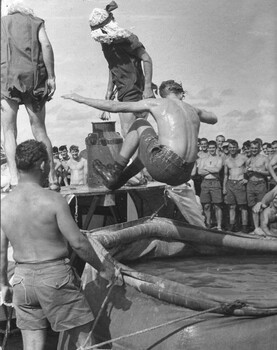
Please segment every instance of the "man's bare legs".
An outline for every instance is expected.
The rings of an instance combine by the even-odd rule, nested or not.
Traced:
[[[36,112],[34,111],[31,105],[25,105],[27,111],[30,119],[30,123],[33,135],[36,140],[42,142],[46,145],[49,158],[50,171],[49,174],[49,183],[51,184],[56,183],[58,182],[55,170],[54,159],[53,161],[52,145],[46,131],[45,120],[45,105],[40,111]]]
[[[46,337],[47,331],[46,329],[42,329],[40,330],[21,330],[23,341],[24,350],[44,350],[46,343]]]
[[[214,205],[215,207],[215,213],[217,224],[217,228],[218,230],[222,230],[222,209],[220,205],[216,204]]]
[[[17,124],[16,126],[18,107],[19,109],[18,103],[12,100],[8,100],[2,99],[1,102],[1,123],[3,128],[5,153],[7,158],[7,163],[9,168],[10,176],[10,184],[15,186],[18,182],[18,175],[15,160],[15,156],[17,132]]]
[[[67,331],[61,332],[59,338],[59,342],[57,348],[57,350],[65,350],[63,349],[71,350],[75,350],[80,347],[86,348],[96,344],[93,334],[88,337],[89,333],[91,330],[93,326],[93,321],[84,325],[76,327]]]
[[[206,224],[207,228],[211,228],[211,204],[209,203],[207,203],[203,205],[204,212],[206,220]]]
[[[123,139],[125,139],[127,135],[129,130],[136,118],[134,114],[132,113],[119,113],[119,116],[121,128],[121,132]]]

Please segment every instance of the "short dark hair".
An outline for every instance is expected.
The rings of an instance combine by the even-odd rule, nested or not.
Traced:
[[[32,170],[35,166],[37,161],[39,160],[46,161],[49,159],[46,146],[43,142],[40,142],[32,139],[23,142],[18,145],[16,149],[15,159],[18,170],[28,171]]]
[[[250,147],[251,143],[251,142],[252,141],[248,140],[244,142],[243,143],[243,148],[247,147],[248,149]]]
[[[62,145],[59,147],[59,151],[61,151],[66,150],[67,152],[67,146],[66,145]]]
[[[208,139],[206,138],[202,138],[201,137],[200,142],[203,141],[204,141],[208,142]]]
[[[181,82],[180,84],[178,83],[173,80],[168,80],[162,82],[159,88],[159,92],[160,96],[164,98],[165,97],[171,93],[177,94],[180,93],[186,93],[186,91],[184,91]]]
[[[79,151],[79,147],[75,145],[71,145],[69,149],[70,153],[72,150],[76,150]]]
[[[217,145],[216,141],[212,140],[211,139],[208,143],[208,146],[215,146],[217,149]]]
[[[229,144],[234,145],[237,147],[238,147],[238,142],[237,141],[232,139],[232,140],[229,141]]]
[[[57,153],[58,151],[58,147],[54,146],[53,145],[52,151],[53,153]]]

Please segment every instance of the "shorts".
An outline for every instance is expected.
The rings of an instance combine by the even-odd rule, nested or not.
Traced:
[[[16,102],[20,105],[20,104],[29,105],[29,103],[32,107],[33,111],[37,112],[41,111],[45,104],[48,100],[48,95],[47,80],[45,83],[45,87],[42,87],[38,88],[34,91],[35,90],[31,91],[22,92],[18,90],[14,87],[13,88],[8,90],[9,91],[1,91],[1,99],[12,100]]]
[[[45,262],[34,264],[16,264],[15,271],[12,284],[13,288],[13,302],[16,310],[17,324],[18,328],[24,330],[35,330],[47,328],[49,323],[54,331],[58,332],[68,330],[91,322],[94,318],[88,303],[81,291],[81,280],[75,271],[69,264],[69,259],[63,259],[56,261]]]
[[[267,192],[267,185],[265,180],[255,181],[251,181],[249,180],[247,184],[247,199],[248,205],[249,207],[253,207],[256,203],[260,202],[264,196]]]
[[[178,155],[166,146],[159,144],[158,137],[152,127],[149,127],[142,132],[140,139],[138,156],[141,161],[146,168],[150,175],[157,181],[165,183],[172,186],[177,186],[183,184],[190,180],[194,162],[188,163],[184,160]]]
[[[238,180],[228,180],[227,183],[226,187],[227,193],[225,197],[225,203],[228,205],[246,205],[247,203],[247,199],[246,186],[243,184]]]
[[[217,204],[221,204],[223,201],[222,189],[220,181],[217,179],[206,179],[204,178],[201,184],[200,202],[203,204],[207,204],[212,203]]]

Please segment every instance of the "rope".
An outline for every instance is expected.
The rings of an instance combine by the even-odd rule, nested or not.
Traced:
[[[78,348],[77,350],[84,350],[86,345],[95,329],[101,316],[103,311],[106,306],[110,295],[112,290],[116,283],[120,274],[121,274],[120,268],[118,269],[117,269],[115,273],[114,280],[110,282],[107,286],[109,289],[106,296],[103,301],[101,306],[96,317],[92,327],[83,345]]]
[[[164,196],[164,203],[151,215],[150,220],[152,220],[157,216],[158,216],[159,211],[165,206],[167,206],[166,189],[164,192],[163,198]]]
[[[78,205],[77,196],[75,196],[75,211],[74,218],[77,225],[78,223]]]
[[[11,306],[6,306],[8,311],[6,327],[4,337],[2,343],[2,350],[5,350],[8,339],[10,332],[10,326],[13,313],[13,307]]]
[[[238,300],[231,303],[225,303],[215,307],[202,311],[199,312],[193,315],[188,316],[184,316],[164,323],[159,325],[148,328],[125,335],[100,343],[94,345],[86,348],[82,348],[82,347],[76,350],[92,349],[96,349],[104,345],[134,336],[138,335],[158,329],[178,322],[186,320],[206,314],[220,309],[227,310],[228,314],[229,313],[233,310],[245,306],[245,303]]]

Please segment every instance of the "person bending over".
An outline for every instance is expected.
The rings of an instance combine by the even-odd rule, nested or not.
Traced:
[[[46,343],[46,333],[49,321],[53,330],[57,332],[64,331],[72,350],[83,345],[85,340],[91,329],[94,318],[88,303],[81,291],[81,282],[78,276],[69,263],[67,241],[78,256],[101,272],[103,278],[110,279],[114,274],[114,267],[112,262],[105,257],[102,264],[89,241],[80,231],[72,217],[66,200],[58,193],[46,190],[41,185],[44,176],[48,176],[49,166],[48,153],[45,144],[34,140],[28,140],[18,145],[16,149],[16,163],[19,174],[19,182],[15,189],[2,200],[1,211],[1,290],[4,303],[11,302],[11,294],[13,290],[13,303],[16,311],[17,325],[21,331],[25,350],[43,350]],[[12,291],[8,281],[7,270],[7,253],[9,241],[13,249],[13,257],[16,263]],[[86,345],[92,345],[94,341],[92,336]]]
[[[172,80],[168,80],[163,82],[159,88],[161,99],[147,99],[136,102],[120,102],[87,98],[74,94],[64,95],[63,98],[68,99],[102,110],[112,112],[150,112],[157,123],[158,131],[157,135],[150,123],[144,119],[138,118],[132,125],[124,141],[120,152],[116,158],[115,163],[105,166],[98,160],[94,161],[93,165],[96,172],[103,180],[104,185],[108,188],[112,190],[116,189],[122,186],[132,177],[139,172],[145,167],[154,180],[162,182],[172,186],[176,186],[185,183],[190,179],[192,170],[197,156],[198,149],[197,145],[200,122],[211,124],[217,123],[217,117],[212,113],[201,110],[186,103],[182,100],[184,96],[184,91],[181,85]],[[127,166],[129,160],[136,151],[138,149],[138,155],[131,165]]]
[[[109,78],[105,99],[112,100],[115,96],[115,91],[117,91],[117,97],[119,101],[138,101],[144,98],[154,97],[152,79],[152,69],[153,71],[152,59],[139,39],[135,34],[119,26],[112,13],[118,6],[114,0],[103,9],[95,8],[90,15],[89,19],[89,23],[91,31],[91,37],[97,42],[101,44],[102,50],[109,67]],[[138,115],[132,112],[126,112],[123,114],[119,114],[122,136],[125,138],[130,127]]]

